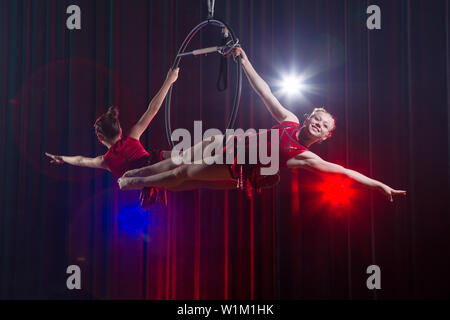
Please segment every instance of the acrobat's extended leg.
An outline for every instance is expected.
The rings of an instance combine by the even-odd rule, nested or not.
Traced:
[[[142,177],[154,175],[160,173],[167,171],[170,171],[180,165],[174,164],[171,158],[169,158],[164,160],[148,166],[132,170],[127,171],[122,177],[124,178],[133,177]]]
[[[129,177],[144,177],[153,175],[174,169],[181,165],[173,163],[171,158],[167,159],[159,162],[152,165],[141,168],[128,171],[123,175],[124,178]],[[202,141],[187,150],[183,151],[183,157],[186,158],[189,154],[191,157],[191,162],[193,162],[195,158],[201,159],[204,151],[206,147],[210,148],[214,148],[218,145],[222,145],[223,141],[223,135],[218,135],[213,137],[212,141]]]
[[[119,179],[119,185],[122,190],[139,189],[152,186],[154,187],[170,189],[181,185],[185,182],[194,180],[199,181],[215,181],[232,180],[228,167],[222,164],[183,164],[174,169],[150,176],[146,177],[137,177],[123,178]]]

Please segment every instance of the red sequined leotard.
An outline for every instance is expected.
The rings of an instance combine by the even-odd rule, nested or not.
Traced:
[[[254,164],[248,164],[247,159],[248,152],[246,152],[246,160],[245,164],[239,164],[237,161],[237,152],[236,148],[237,142],[241,139],[246,139],[246,148],[248,149],[248,140],[243,134],[234,136],[233,148],[229,142],[225,148],[225,152],[234,152],[234,163],[228,166],[230,173],[233,178],[238,180],[238,188],[242,190],[246,190],[249,196],[252,196],[254,190],[260,192],[261,188],[275,185],[279,180],[279,175],[269,176],[260,175],[261,167],[265,167],[270,166],[261,164],[258,158],[258,163]],[[272,129],[278,129],[279,149],[279,168],[287,168],[287,161],[293,157],[308,150],[308,147],[302,145],[297,138],[297,134],[301,127],[297,122],[285,121],[271,128]],[[271,134],[266,135],[268,152],[270,155],[271,149]],[[258,140],[258,148],[260,142]]]
[[[306,146],[302,145],[297,138],[297,134],[301,127],[298,123],[289,121],[285,121],[271,128],[272,129],[279,129],[279,150],[280,168],[287,168],[287,161],[297,155],[309,150]]]
[[[113,174],[120,177],[127,171],[148,166],[163,160],[162,155],[163,151],[159,150],[152,150],[146,151],[139,140],[126,136],[124,136],[113,145],[104,156],[104,160]],[[143,189],[140,196],[141,206],[145,209],[149,209],[156,202],[166,204],[166,192],[153,187]]]
[[[143,167],[148,161],[148,158],[151,157],[151,153],[147,152],[141,144],[139,140],[126,136],[116,142],[108,151],[104,156],[104,160],[113,174],[120,177],[127,171],[130,170]]]

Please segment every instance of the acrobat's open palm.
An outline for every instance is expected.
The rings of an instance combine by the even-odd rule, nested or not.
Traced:
[[[50,154],[46,152],[45,155],[46,155],[51,158],[50,163],[55,164],[63,164],[64,162],[64,161],[61,156]]]
[[[378,190],[387,196],[390,202],[393,202],[393,196],[397,196],[400,195],[404,196],[406,195],[406,191],[404,190],[396,190],[386,185],[382,184]]]

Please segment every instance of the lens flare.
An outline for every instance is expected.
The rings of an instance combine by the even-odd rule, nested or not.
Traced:
[[[326,177],[322,183],[318,187],[318,191],[322,193],[321,198],[322,202],[326,203],[332,206],[346,206],[350,205],[354,192],[350,186],[350,180],[337,176],[333,176],[331,177]]]
[[[290,96],[299,95],[301,94],[304,87],[302,80],[300,76],[293,75],[289,75],[284,77],[283,78],[280,85],[281,87],[281,92]]]

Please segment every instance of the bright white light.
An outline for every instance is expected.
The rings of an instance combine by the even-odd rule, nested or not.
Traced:
[[[284,93],[290,96],[296,95],[300,94],[303,87],[302,79],[298,76],[293,76],[292,75],[284,77],[281,83],[281,89],[282,93]]]
[[[278,98],[282,98],[284,102],[288,103],[293,101],[300,102],[309,103],[308,95],[316,93],[320,90],[313,84],[310,83],[311,79],[316,73],[312,72],[312,67],[306,68],[300,71],[296,70],[293,65],[287,70],[282,68],[278,68],[278,73],[277,78],[271,79],[270,81],[273,85],[273,93]]]

